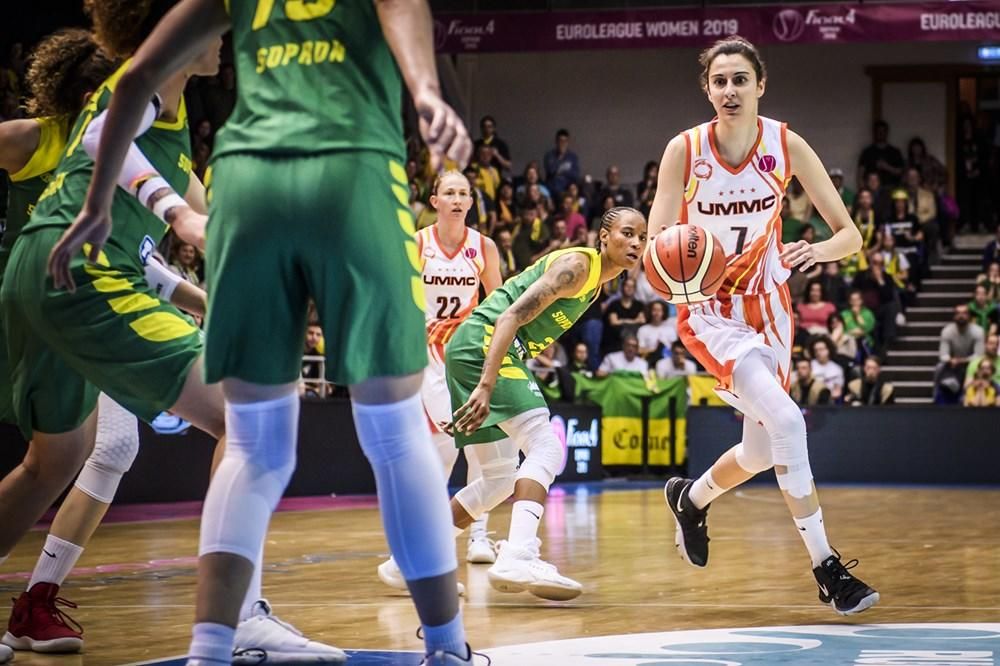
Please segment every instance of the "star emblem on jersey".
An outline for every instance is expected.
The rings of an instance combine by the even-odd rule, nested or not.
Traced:
[[[769,173],[775,170],[777,163],[776,159],[773,155],[765,154],[760,157],[758,161],[758,166],[759,170],[765,173]]]
[[[699,158],[693,163],[692,172],[697,179],[702,180],[707,180],[712,177],[713,167],[705,158]]]

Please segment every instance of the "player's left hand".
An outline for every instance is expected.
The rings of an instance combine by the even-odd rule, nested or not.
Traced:
[[[815,252],[814,246],[806,241],[802,240],[785,245],[780,257],[781,261],[791,269],[798,267],[800,271],[804,272],[815,266],[818,261]]]
[[[112,230],[112,222],[109,211],[91,211],[84,207],[79,214],[73,224],[66,230],[50,252],[46,271],[52,276],[55,288],[60,289],[64,288],[74,293],[76,286],[71,273],[70,266],[71,261],[81,250],[85,244],[89,243],[88,259],[95,263]]]
[[[480,385],[471,394],[468,400],[453,413],[453,429],[466,434],[470,434],[479,428],[489,414],[489,404],[492,391]]]

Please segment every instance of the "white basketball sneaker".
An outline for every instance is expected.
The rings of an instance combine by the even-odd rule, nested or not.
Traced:
[[[467,548],[467,562],[479,564],[492,564],[496,562],[496,543],[483,533],[469,538]]]
[[[264,598],[254,604],[251,616],[239,623],[236,629],[232,663],[236,665],[296,663],[339,663],[347,660],[347,655],[338,648],[310,640],[291,625],[279,619],[272,614],[270,606]]]
[[[390,558],[378,566],[377,569],[378,578],[385,584],[393,588],[401,591],[408,592],[408,588],[404,577],[393,557]],[[459,581],[457,584],[457,591],[459,596],[465,596],[465,586]]]
[[[583,589],[581,584],[560,574],[555,565],[541,560],[539,550],[541,541],[537,538],[525,546],[518,546],[506,541],[499,542],[499,552],[496,562],[488,571],[489,580],[493,588],[503,592],[519,592],[525,590],[538,597],[549,600],[562,601],[573,599],[580,595]]]
[[[9,647],[0,643],[0,663],[6,663],[12,660],[14,656],[14,651]]]

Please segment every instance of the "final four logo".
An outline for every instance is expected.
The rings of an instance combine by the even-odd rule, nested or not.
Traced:
[[[760,157],[758,161],[758,169],[764,173],[769,173],[775,170],[777,166],[776,158],[772,155],[766,154]]]

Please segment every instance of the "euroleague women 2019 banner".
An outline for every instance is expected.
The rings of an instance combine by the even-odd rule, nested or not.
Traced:
[[[757,44],[848,43],[852,42],[905,41],[1000,40],[1000,2],[959,1],[897,4],[837,4],[752,7],[689,8],[644,10],[617,10],[594,12],[533,12],[490,14],[437,14],[434,22],[436,49],[442,53],[455,53],[675,47],[703,46],[730,34],[738,34]]]

